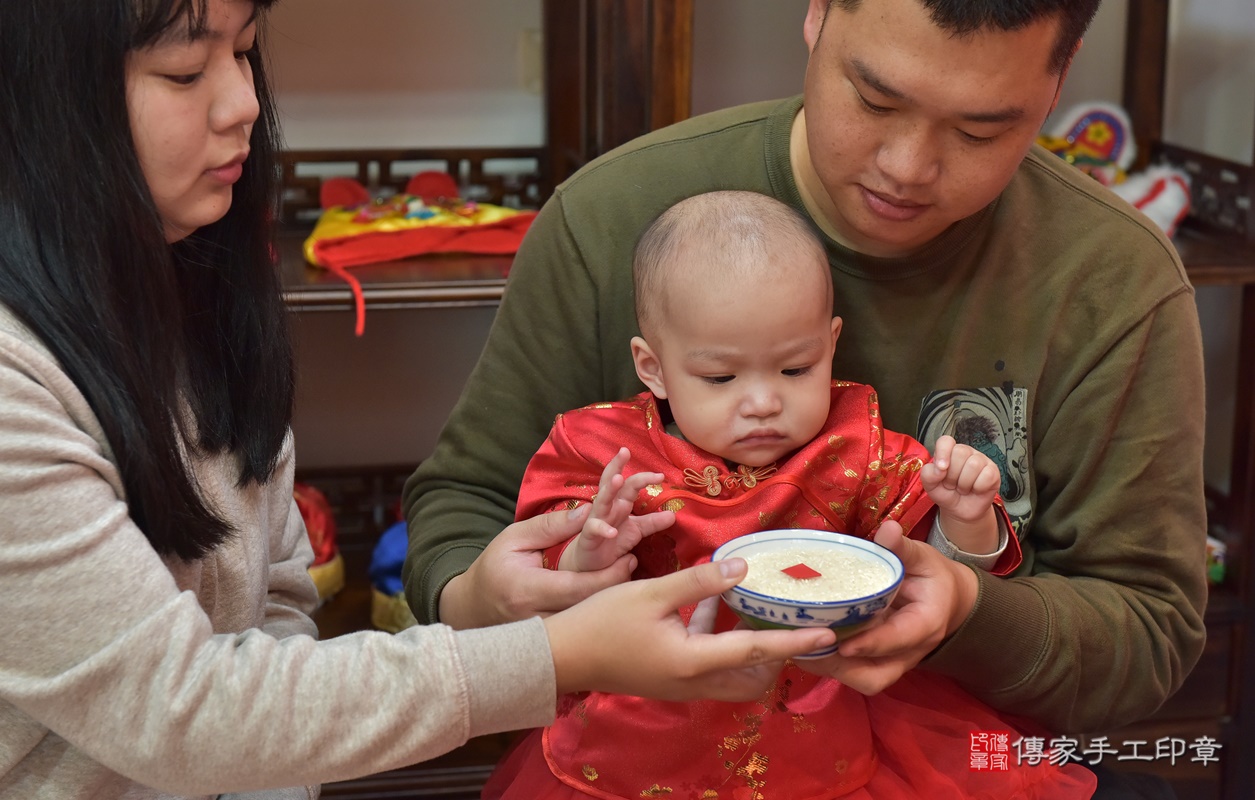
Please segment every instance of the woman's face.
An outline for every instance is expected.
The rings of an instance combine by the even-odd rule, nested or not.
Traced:
[[[248,155],[251,130],[259,112],[251,66],[245,55],[256,45],[255,6],[251,0],[208,0],[206,31],[190,39],[186,24],[176,23],[153,45],[132,51],[127,61],[127,100],[132,134],[139,162],[163,223],[167,241],[172,243],[223,217],[231,205],[233,186],[241,177],[243,162]]]

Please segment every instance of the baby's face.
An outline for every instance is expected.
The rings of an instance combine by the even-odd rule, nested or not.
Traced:
[[[777,461],[814,438],[824,425],[829,411],[832,362],[840,321],[833,318],[826,300],[787,281],[767,281],[754,286],[701,291],[668,299],[666,318],[652,344],[660,361],[666,396],[677,425],[688,442],[739,465],[761,466]]]

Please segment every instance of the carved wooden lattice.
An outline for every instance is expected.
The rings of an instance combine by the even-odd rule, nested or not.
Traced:
[[[285,226],[304,227],[312,225],[320,213],[319,192],[322,180],[328,177],[350,177],[359,181],[376,196],[401,192],[413,174],[428,170],[446,171],[458,183],[463,199],[521,208],[536,208],[545,199],[542,187],[543,148],[502,147],[498,148],[445,148],[334,150],[292,150],[282,153],[282,175],[283,195],[281,221]]]

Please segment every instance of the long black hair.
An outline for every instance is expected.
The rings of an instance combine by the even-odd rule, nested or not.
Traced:
[[[237,458],[239,484],[264,483],[273,475],[290,422],[293,397],[292,354],[272,246],[271,223],[276,201],[278,133],[272,99],[259,50],[249,53],[261,113],[252,129],[249,156],[225,217],[170,246],[134,149],[126,100],[127,53],[152,43],[172,26],[185,25],[193,35],[204,30],[208,0],[0,0],[0,217],[0,300],[45,343],[86,398],[100,422],[123,479],[131,516],[158,552],[188,560],[204,555],[233,534],[231,527],[200,493],[187,459],[228,452]],[[260,12],[271,0],[256,0]]]

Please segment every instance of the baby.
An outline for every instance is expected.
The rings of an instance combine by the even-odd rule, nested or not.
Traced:
[[[517,518],[591,502],[590,516],[577,537],[545,553],[550,567],[595,571],[623,558],[636,559],[634,578],[663,574],[709,559],[714,549],[733,537],[759,530],[792,527],[828,530],[870,538],[886,519],[956,559],[1003,576],[1018,566],[1021,552],[997,497],[1000,471],[986,455],[947,436],[938,438],[933,456],[913,438],[882,428],[876,394],[870,387],[831,379],[841,320],[833,317],[833,283],[825,252],[804,216],[776,200],[750,192],[724,191],[687,198],[665,211],[640,239],[633,264],[639,335],[630,344],[637,373],[648,390],[626,401],[600,403],[563,413],[529,465],[520,491]],[[971,732],[1015,729],[1015,725],[943,677],[916,668],[874,698],[788,663],[765,696],[750,703],[670,703],[597,693],[563,697],[554,725],[524,738],[499,766],[485,789],[484,798],[801,797],[997,796],[1076,797],[1082,782],[1065,767],[1015,764],[1004,772],[973,772],[967,758]],[[716,631],[737,624],[731,611],[719,606]]]
[[[792,456],[818,439],[848,436],[879,425],[874,392],[831,380],[833,359],[842,321],[832,315],[833,287],[826,256],[804,217],[778,200],[748,192],[715,192],[683,200],[661,215],[640,240],[633,265],[637,316],[642,335],[631,339],[631,350],[637,373],[670,421],[664,430],[736,473],[783,476],[797,470]],[[947,436],[939,437],[931,460],[917,443],[886,433],[918,462],[906,462],[937,509],[927,541],[952,558],[989,569],[1005,550],[1008,538],[992,505],[1002,479],[997,465],[984,454]],[[584,531],[562,552],[558,568],[580,571],[603,569],[637,546],[647,527],[666,521],[634,518],[631,513],[642,489],[665,480],[663,471],[625,474],[631,452],[623,446],[605,466]],[[833,418],[834,401],[855,394],[868,412]]]

